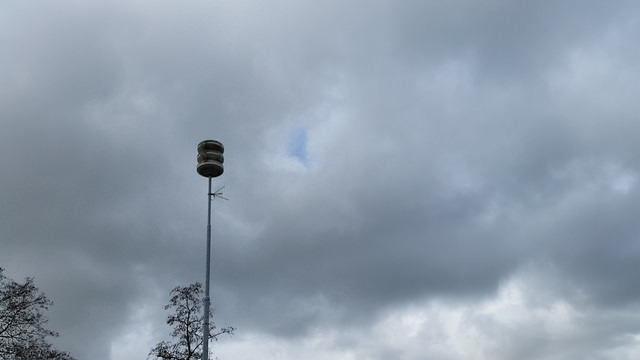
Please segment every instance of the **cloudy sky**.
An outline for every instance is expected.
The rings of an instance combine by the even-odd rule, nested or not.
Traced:
[[[204,139],[216,139],[225,144],[225,174],[213,181],[230,200],[213,202],[212,300],[217,325],[238,327],[237,333],[212,345],[219,359],[512,360],[622,360],[640,358],[640,100],[640,6],[635,1],[393,0],[306,1],[202,0],[170,1],[120,0],[99,2],[63,1],[2,1],[0,7],[0,266],[15,280],[31,275],[56,305],[49,311],[50,327],[61,333],[55,344],[81,360],[144,360],[152,346],[169,335],[163,308],[172,287],[204,280],[207,180],[196,173],[196,145]]]

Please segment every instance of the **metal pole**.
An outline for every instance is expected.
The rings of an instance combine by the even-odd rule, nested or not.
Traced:
[[[203,345],[202,360],[208,360],[209,326],[210,300],[210,263],[211,241],[211,212],[212,192],[211,187],[212,181],[212,177],[208,177],[208,208],[207,231],[206,267],[204,307],[204,317],[203,340]]]

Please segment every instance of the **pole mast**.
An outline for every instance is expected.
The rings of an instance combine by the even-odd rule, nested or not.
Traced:
[[[201,175],[208,178],[208,206],[207,221],[206,244],[206,265],[205,284],[204,307],[204,316],[202,346],[202,360],[209,360],[209,352],[208,348],[210,333],[210,282],[211,248],[211,213],[212,197],[221,194],[220,192],[212,193],[212,178],[220,176],[224,170],[223,166],[224,158],[223,156],[224,150],[222,143],[214,140],[206,140],[198,143],[197,172]]]
[[[203,350],[202,356],[202,360],[208,360],[208,348],[210,329],[209,330],[210,322],[209,324],[210,310],[210,275],[211,241],[211,210],[212,196],[213,196],[211,188],[212,181],[212,177],[208,177],[208,205],[206,249],[206,266],[204,308]]]

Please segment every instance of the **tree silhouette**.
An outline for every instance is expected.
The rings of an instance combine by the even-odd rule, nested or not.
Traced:
[[[169,360],[195,360],[200,359],[202,355],[203,331],[204,317],[202,313],[203,304],[202,295],[203,292],[201,283],[196,283],[183,287],[179,286],[175,287],[170,293],[171,298],[168,304],[164,306],[164,310],[172,310],[172,312],[167,318],[166,323],[174,328],[170,334],[174,341],[172,342],[163,341],[158,343],[150,351],[149,356],[156,359]],[[210,320],[210,325],[211,331],[209,340],[213,339],[217,340],[218,336],[225,334],[233,335],[235,328],[231,327],[221,328],[217,333],[215,325]],[[211,319],[214,315],[210,313]]]
[[[0,267],[0,359],[7,360],[74,360],[68,353],[56,350],[47,341],[47,337],[57,337],[58,333],[43,327],[47,320],[43,313],[53,304],[34,284],[33,278],[26,278],[23,284],[5,277]]]

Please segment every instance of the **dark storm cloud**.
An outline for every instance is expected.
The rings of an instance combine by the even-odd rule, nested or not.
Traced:
[[[118,122],[118,118],[98,119],[91,113],[102,104],[117,99],[124,86],[123,62],[113,52],[108,23],[102,17],[101,9],[53,8],[48,13],[30,12],[28,6],[12,19],[11,33],[5,35],[9,47],[2,59],[10,81],[5,83],[1,131],[3,206],[3,262],[19,276],[35,276],[39,285],[56,302],[56,312],[51,315],[52,323],[65,335],[61,342],[79,358],[87,358],[96,353],[103,359],[108,354],[109,340],[127,317],[127,303],[136,297],[135,263],[147,261],[143,249],[153,238],[151,216],[137,210],[127,215],[135,219],[136,228],[127,229],[112,219],[113,212],[122,213],[130,203],[130,199],[143,191],[148,177],[158,176],[162,171],[151,155],[162,155],[162,148],[149,152],[149,140],[140,135],[133,144],[114,140],[106,130]],[[124,130],[137,130],[137,124],[125,124]],[[109,122],[98,125],[95,120]]]
[[[598,251],[598,243],[617,252],[631,244],[630,238],[620,238],[615,226],[608,226],[593,218],[601,211],[613,219],[621,204],[615,201],[607,211],[594,204],[593,215],[579,220],[589,237],[585,237],[570,224],[567,235],[552,224],[554,234],[547,234],[536,221],[546,212],[559,211],[558,216],[582,216],[568,214],[581,208],[562,208],[564,200],[588,181],[582,176],[570,179],[558,175],[582,160],[593,161],[603,167],[616,163],[618,155],[628,157],[637,150],[618,146],[636,135],[632,126],[628,135],[609,128],[597,134],[611,144],[593,143],[598,139],[583,139],[583,123],[561,108],[573,93],[553,94],[548,86],[555,71],[565,65],[575,48],[587,47],[627,19],[624,8],[576,8],[554,7],[550,2],[530,9],[505,2],[478,14],[467,12],[479,25],[474,27],[461,20],[460,38],[475,48],[447,53],[423,51],[419,54],[446,71],[446,62],[457,61],[464,88],[454,89],[453,109],[445,108],[446,88],[420,94],[420,75],[436,77],[416,61],[400,69],[391,65],[398,55],[386,52],[359,68],[350,69],[360,77],[344,80],[349,103],[363,106],[352,110],[365,117],[343,139],[343,146],[329,151],[331,159],[350,158],[350,163],[328,162],[318,176],[317,187],[310,184],[306,191],[319,195],[304,199],[311,206],[308,218],[296,208],[273,221],[281,226],[264,233],[271,251],[255,251],[247,262],[256,272],[242,274],[251,280],[252,289],[293,289],[310,297],[319,292],[342,304],[353,302],[366,310],[369,302],[382,304],[424,293],[484,290],[492,292],[499,281],[519,264],[528,264],[530,258],[551,259],[569,272],[583,274],[577,286],[605,285],[615,279],[619,288],[633,288],[630,278],[613,270],[603,273],[589,257],[565,254],[561,249],[582,249],[596,246],[592,255],[600,255],[603,267],[618,262],[615,256]],[[443,172],[447,162],[458,157],[472,189],[460,191],[455,183],[435,183],[430,177]],[[431,32],[402,29],[415,36],[393,35],[414,40],[416,45],[427,43],[419,34]],[[337,204],[345,201],[352,212],[335,214]],[[396,151],[379,151],[387,140],[400,149]],[[483,216],[491,217],[491,210],[496,213],[488,225],[479,225]],[[499,86],[502,76],[509,78],[505,89]],[[604,150],[604,156],[597,156],[588,149]],[[341,53],[344,58],[360,56],[354,52]],[[275,302],[273,306],[286,306],[286,298]],[[406,45],[407,50],[420,51],[420,46]],[[445,30],[441,36],[443,43],[449,39]],[[634,203],[629,197],[617,201]]]
[[[633,95],[638,79],[638,52],[633,45],[638,33],[631,2],[491,2],[351,2],[315,4],[189,3],[82,5],[70,1],[61,5],[3,5],[12,14],[0,34],[6,49],[0,59],[6,78],[1,97],[0,152],[3,251],[0,259],[8,274],[34,277],[56,303],[51,323],[64,335],[59,341],[80,358],[108,358],[111,342],[129,325],[137,306],[177,285],[201,279],[206,181],[195,174],[195,145],[204,138],[215,138],[225,143],[226,174],[215,185],[223,185],[230,202],[214,202],[214,297],[220,321],[258,332],[266,329],[285,338],[331,324],[351,328],[375,322],[395,308],[426,298],[451,298],[463,302],[487,298],[517,272],[547,263],[557,281],[571,290],[566,297],[579,302],[585,291],[592,306],[631,306],[637,303],[636,269],[638,228],[632,215],[637,213],[638,106]],[[289,153],[291,138],[305,133],[304,162]],[[507,354],[523,354],[525,335]],[[638,331],[621,325],[619,332]]]
[[[457,1],[446,3],[413,1],[394,4],[389,7],[393,17],[391,33],[393,48],[399,51],[404,59],[423,62],[429,59],[443,59],[470,56],[479,64],[479,76],[510,81],[519,81],[536,76],[566,51],[594,40],[615,26],[616,22],[627,15],[627,10],[634,6],[631,2],[620,1],[613,6],[596,1],[570,1],[559,3],[552,1],[542,1],[535,4],[498,0],[479,3],[471,1]]]

